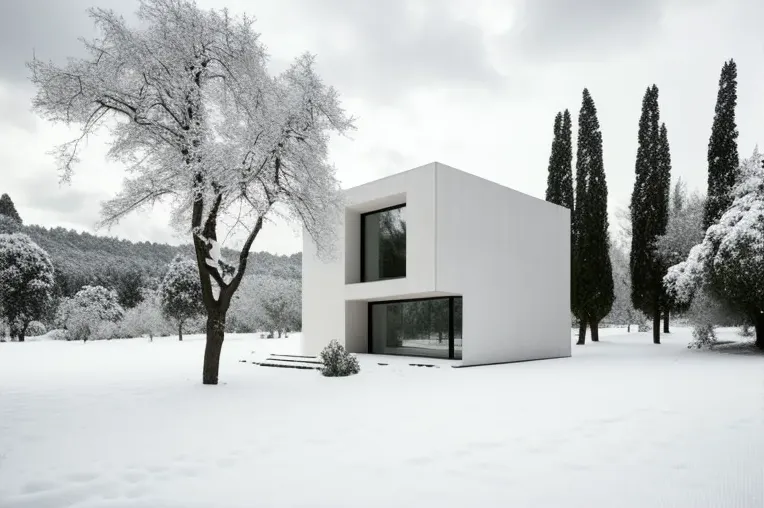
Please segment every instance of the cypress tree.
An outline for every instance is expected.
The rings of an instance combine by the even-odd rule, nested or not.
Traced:
[[[7,193],[3,193],[0,197],[0,214],[8,217],[15,221],[20,225],[22,224],[22,220],[16,209],[14,204],[10,197]]]
[[[546,201],[560,205],[572,210],[574,205],[573,197],[572,164],[571,121],[569,110],[565,109],[564,113],[557,113],[554,124],[554,134],[549,162]]]
[[[555,117],[553,131],[553,138],[549,160],[546,196],[546,201],[556,204],[561,204],[561,184],[560,165],[561,149],[562,113],[558,112]]]
[[[561,205],[573,211],[574,203],[573,178],[572,171],[572,131],[571,118],[569,110],[565,109],[563,115],[563,119],[561,135],[561,156],[560,160],[561,168],[560,172],[561,176]]]
[[[576,168],[576,185],[575,206],[573,215],[572,264],[572,309],[579,321],[579,344],[585,344],[586,326],[590,327],[593,341],[598,341],[598,324],[610,312],[615,297],[609,248],[607,204],[607,187],[604,169],[602,146],[602,138],[595,105],[588,89],[584,89],[582,104],[579,116],[578,145]]]
[[[735,121],[735,110],[737,99],[737,76],[736,63],[731,59],[723,65],[720,78],[712,130],[708,148],[708,187],[703,226],[706,229],[717,222],[732,203],[730,192],[736,181],[738,174],[739,159],[737,148],[737,141],[738,134]]]
[[[659,127],[658,87],[653,85],[647,88],[643,99],[638,136],[639,142],[635,167],[636,177],[631,203],[632,227],[632,240],[630,262],[632,282],[632,300],[634,307],[653,317],[653,339],[655,344],[660,344],[661,311],[667,305],[662,283],[665,268],[655,249],[656,238],[665,233],[668,219],[670,192],[670,160],[667,136],[665,126]]]
[[[670,213],[671,189],[671,161],[670,148],[665,123],[662,122],[659,137],[659,164],[661,180],[661,188],[663,199],[659,211],[659,215],[666,218],[663,227],[663,234],[665,234]],[[664,298],[666,302],[663,318],[663,333],[669,333],[669,327],[670,313],[674,304],[664,292]],[[663,265],[664,275],[667,267]]]

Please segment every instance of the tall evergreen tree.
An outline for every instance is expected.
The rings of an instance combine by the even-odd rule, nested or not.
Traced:
[[[558,112],[555,118],[553,138],[548,170],[548,182],[546,196],[547,201],[572,209],[574,204],[573,196],[572,163],[571,120],[569,112],[566,108],[564,114]]]
[[[546,201],[560,205],[561,197],[561,187],[560,182],[559,165],[561,152],[560,142],[562,126],[562,113],[558,112],[555,117],[553,131],[553,138],[551,146],[551,151],[549,159],[546,197]]]
[[[14,204],[10,197],[7,193],[3,193],[0,197],[0,215],[3,215],[12,219],[20,225],[22,224],[22,220],[16,209]]]
[[[579,116],[578,145],[576,168],[576,191],[573,218],[572,261],[572,311],[579,321],[579,344],[584,344],[587,324],[591,328],[592,340],[598,341],[598,324],[610,311],[615,297],[609,246],[607,203],[607,187],[604,169],[601,132],[595,105],[588,89],[584,89],[582,105]]]
[[[660,344],[661,312],[667,304],[661,281],[667,269],[655,249],[656,238],[666,233],[670,196],[670,157],[666,129],[659,122],[658,89],[656,85],[647,88],[643,99],[638,136],[639,142],[635,167],[636,178],[631,203],[632,229],[632,240],[630,262],[632,282],[632,301],[635,307],[653,317],[653,339],[655,344]]]
[[[703,226],[706,229],[717,222],[733,202],[730,193],[738,176],[739,159],[737,147],[737,141],[738,133],[735,120],[735,109],[737,101],[737,72],[736,63],[731,59],[723,65],[719,82],[719,87],[712,130],[708,148],[708,185],[706,205]]]
[[[665,223],[662,234],[665,234],[668,223],[670,213],[671,193],[671,162],[670,147],[667,135],[667,127],[662,122],[659,135],[658,164],[661,179],[660,186],[662,193],[663,200],[659,209],[659,214],[661,217],[665,216]],[[669,321],[674,302],[667,298],[663,316],[663,333],[670,333]],[[664,264],[664,269],[668,268]]]
[[[569,110],[565,109],[563,113],[563,119],[561,137],[561,154],[561,187],[562,205],[572,210],[574,206],[574,195],[572,165],[573,156],[572,141],[572,133],[571,116]]]

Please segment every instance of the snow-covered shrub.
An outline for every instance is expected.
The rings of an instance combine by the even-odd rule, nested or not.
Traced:
[[[47,329],[44,324],[38,321],[33,321],[28,324],[26,335],[31,337],[44,335],[47,333]]]
[[[707,324],[701,324],[693,327],[692,333],[693,339],[688,345],[688,348],[695,348],[699,349],[713,346],[717,340],[713,325]]]
[[[60,304],[57,317],[58,323],[64,327],[70,340],[107,339],[119,337],[117,324],[124,315],[124,311],[118,302],[118,297],[115,291],[98,286],[85,286],[73,297],[64,299]]]
[[[201,282],[199,276],[199,269],[195,261],[178,256],[172,262],[160,286],[159,292],[162,312],[167,319],[171,319],[176,323],[179,340],[182,340],[183,328],[186,322],[203,314],[205,310],[203,302]]]
[[[739,335],[743,337],[752,337],[754,333],[749,324],[743,324],[739,332]]]
[[[714,330],[715,326],[723,326],[733,324],[736,320],[733,312],[721,301],[717,298],[709,291],[705,289],[701,289],[695,295],[687,313],[687,317],[693,328],[693,340],[687,347],[694,348],[711,347],[716,341],[716,336]]]
[[[66,330],[60,329],[56,329],[54,330],[53,330],[48,333],[48,337],[53,340],[70,340],[69,336]]]
[[[155,292],[143,289],[141,302],[134,307],[125,311],[124,316],[119,324],[119,334],[121,337],[130,338],[146,336],[166,336],[172,334],[175,330],[173,326],[165,317],[162,313],[159,295]]]
[[[264,321],[261,327],[272,332],[280,338],[282,333],[301,328],[301,290],[300,281],[292,279],[273,277],[264,277],[260,279],[260,304]]]
[[[226,331],[249,333],[261,330],[266,330],[276,336],[280,337],[287,332],[299,330],[301,326],[301,288],[300,281],[291,278],[272,276],[252,275],[244,277],[227,313]]]
[[[360,366],[356,357],[347,352],[345,348],[336,340],[332,340],[323,350],[320,354],[320,358],[323,363],[321,372],[324,376],[331,377],[342,377],[360,373]]]
[[[764,170],[762,157],[756,149],[752,156],[741,163],[739,182],[732,193],[734,201],[721,217],[718,223],[709,227],[702,242],[692,248],[686,260],[670,268],[664,279],[664,284],[669,294],[679,302],[689,302],[702,288],[707,288],[717,297],[734,310],[746,313],[749,321],[754,323],[757,330],[756,345],[764,350],[764,284],[760,284],[764,276]]]
[[[17,233],[13,234],[0,234],[0,313],[8,324],[11,336],[22,342],[28,326],[31,321],[41,318],[50,302],[54,283],[54,269],[47,253],[25,234]]]

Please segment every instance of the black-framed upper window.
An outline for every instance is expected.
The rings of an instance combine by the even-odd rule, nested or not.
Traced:
[[[361,218],[361,282],[367,282],[402,277],[406,277],[406,204],[395,206],[363,214]]]

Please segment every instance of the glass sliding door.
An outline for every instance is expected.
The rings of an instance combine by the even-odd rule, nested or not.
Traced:
[[[440,298],[386,302],[377,302],[369,304],[369,349],[371,353],[442,358],[461,358],[461,297]]]
[[[456,359],[462,359],[462,297],[455,297],[453,306],[454,338],[454,353],[453,357]]]

